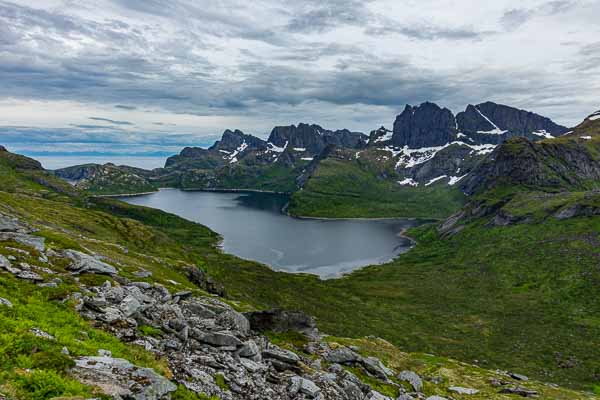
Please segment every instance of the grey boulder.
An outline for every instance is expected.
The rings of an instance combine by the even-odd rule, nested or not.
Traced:
[[[349,364],[354,363],[360,360],[362,358],[357,353],[350,349],[346,347],[340,347],[328,353],[325,357],[326,361],[331,363],[344,364]]]
[[[400,373],[397,377],[400,381],[405,381],[411,384],[411,385],[416,392],[421,392],[423,387],[423,383],[421,378],[419,375],[412,371],[405,370]]]
[[[83,383],[99,387],[105,394],[117,398],[125,398],[137,400],[159,400],[176,390],[177,386],[151,369],[138,367],[126,360],[104,356],[97,357],[83,357],[76,360],[76,365],[72,371],[73,375]]]
[[[314,398],[318,396],[321,390],[315,383],[310,380],[303,378],[299,376],[295,376],[291,378],[291,382],[290,386],[288,390],[292,394],[302,393],[310,398]]]
[[[81,252],[73,250],[65,250],[64,255],[72,261],[68,269],[74,270],[77,273],[81,273],[85,272],[99,274],[116,275],[117,271],[114,267],[91,256]]]

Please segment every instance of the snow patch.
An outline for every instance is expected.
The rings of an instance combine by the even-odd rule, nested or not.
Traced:
[[[301,160],[306,161],[311,161],[315,158],[311,157],[304,157],[302,158],[301,159]]]
[[[600,119],[600,113],[598,113],[593,115],[589,117],[588,118],[588,119],[593,121],[596,120]]]
[[[579,138],[586,140],[590,140],[593,138],[590,136],[582,136]]]
[[[294,151],[301,152],[305,152],[306,150],[306,148],[294,147],[296,148],[293,148]]]
[[[545,130],[539,130],[541,131],[530,132],[534,135],[541,136],[545,138],[551,139],[555,137],[554,136]]]
[[[230,155],[230,164],[238,162],[237,156],[242,152],[248,147],[248,145],[245,140],[244,140],[242,144]]]
[[[382,142],[391,140],[394,132],[386,130],[386,132],[384,135],[377,138],[376,138],[375,142]]]
[[[483,134],[488,134],[501,135],[509,131],[503,130],[502,130],[495,124],[476,107],[474,107],[477,112],[488,122],[494,127],[494,129],[489,131],[478,131],[478,133]]]
[[[279,147],[270,142],[268,142],[269,149],[266,151],[273,151],[277,153],[281,153],[284,152],[288,145],[289,141],[286,141],[285,145],[283,147]]]
[[[448,185],[452,186],[454,185],[464,178],[467,174],[466,174],[462,176],[451,176],[449,180]]]
[[[441,176],[431,179],[427,184],[426,182],[425,186],[429,186],[434,183],[440,180],[447,178],[447,175],[441,175]]]
[[[410,186],[417,187],[419,184],[411,178],[407,178],[405,179],[397,182],[399,185],[404,186]]]
[[[472,149],[472,151],[479,155],[487,154],[493,151],[498,146],[491,144],[474,145],[459,141],[454,141],[442,146],[422,148],[415,149],[411,149],[406,146],[400,149],[387,146],[381,150],[391,152],[394,158],[398,156],[400,157],[396,164],[396,168],[404,167],[405,168],[410,168],[426,162],[430,160],[440,151],[454,144],[468,147]]]

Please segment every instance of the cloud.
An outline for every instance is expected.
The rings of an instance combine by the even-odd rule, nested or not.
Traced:
[[[119,121],[106,118],[98,117],[89,117],[90,120],[105,122],[116,125],[134,125],[133,123],[126,121]]]
[[[129,110],[136,110],[137,108],[138,107],[118,104],[114,106],[116,109]]]
[[[553,0],[534,8],[514,8],[505,12],[501,18],[501,23],[506,29],[511,30],[517,29],[528,22],[530,20],[537,17],[544,17],[551,16],[562,13],[577,5],[578,1],[566,0]]]

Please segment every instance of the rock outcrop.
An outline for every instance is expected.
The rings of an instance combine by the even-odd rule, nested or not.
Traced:
[[[457,135],[456,121],[454,116],[450,110],[446,108],[440,108],[437,104],[426,102],[418,106],[413,106],[407,105],[402,113],[396,117],[393,129],[393,134],[391,141],[394,146],[401,147],[407,146],[413,149],[428,147],[441,146],[451,142],[455,140]]]

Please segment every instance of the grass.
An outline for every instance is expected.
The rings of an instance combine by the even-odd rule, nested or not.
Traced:
[[[291,214],[301,216],[349,218],[358,217],[401,217],[424,218],[444,218],[464,205],[464,196],[457,188],[443,184],[417,188],[401,186],[394,180],[379,178],[376,171],[360,166],[357,162],[330,158],[322,161],[314,175],[309,179],[303,190],[295,192],[292,196],[289,208]]]

